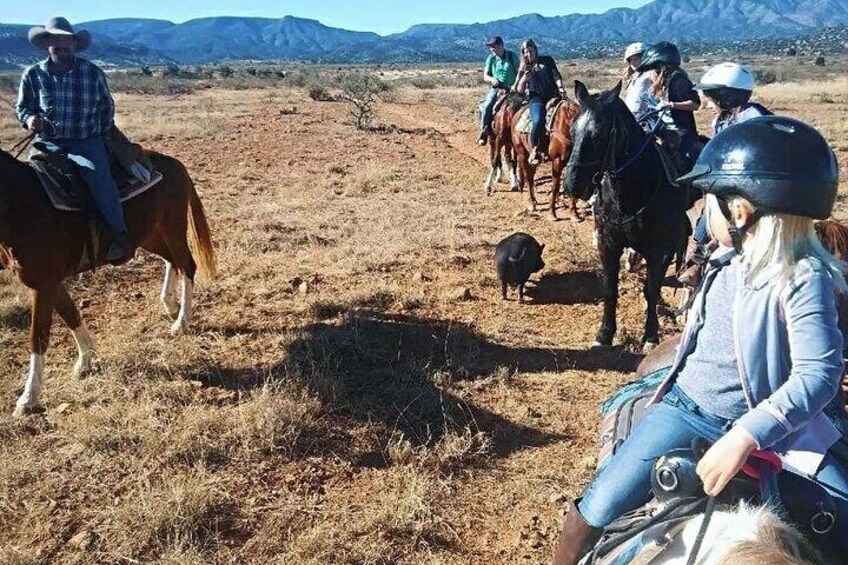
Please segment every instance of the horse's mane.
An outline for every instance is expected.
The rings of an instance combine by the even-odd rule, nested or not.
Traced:
[[[830,219],[820,221],[815,224],[816,231],[824,247],[839,260],[844,261],[848,260],[848,228],[836,220]]]
[[[718,565],[759,565],[763,563],[778,565],[809,565],[822,562],[821,554],[800,532],[768,507],[747,505],[741,502],[737,508],[726,511],[717,511],[713,516],[707,531],[707,537],[704,542],[704,548],[711,547],[718,550],[708,562]],[[697,532],[700,525],[700,519],[690,523],[686,528],[690,534]]]

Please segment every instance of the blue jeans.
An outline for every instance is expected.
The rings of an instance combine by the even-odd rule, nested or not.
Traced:
[[[642,419],[609,462],[590,483],[578,505],[579,512],[589,524],[598,528],[603,528],[622,515],[643,505],[651,499],[651,488],[650,479],[655,460],[662,455],[673,449],[690,447],[693,439],[701,437],[715,443],[730,427],[732,422],[704,412],[675,385],[664,396],[662,402],[650,407]]]
[[[81,176],[91,192],[92,197],[109,228],[116,233],[128,232],[125,221],[117,185],[111,175],[108,153],[103,139],[99,135],[83,139],[55,139],[49,140],[67,154],[69,158],[79,166]]]
[[[502,89],[491,87],[487,93],[484,102],[480,105],[481,115],[481,131],[490,129],[493,118],[493,112],[494,106],[497,100],[497,96]]]
[[[540,145],[544,133],[546,109],[545,102],[539,98],[532,98],[529,102],[529,110],[531,118],[532,126],[530,137],[531,146],[535,148]]]
[[[603,528],[622,515],[643,505],[651,499],[650,479],[655,459],[673,449],[690,447],[692,439],[700,436],[714,443],[730,429],[732,422],[704,411],[676,385],[664,395],[662,402],[649,408],[640,422],[615,454],[589,485],[578,505],[579,512],[587,522],[594,527]],[[838,444],[825,457],[815,477],[816,481],[823,485],[834,498],[837,506],[838,527],[843,537],[848,536],[848,473],[833,454],[834,450],[844,448]]]

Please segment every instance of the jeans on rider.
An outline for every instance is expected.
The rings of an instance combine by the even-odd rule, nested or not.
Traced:
[[[609,462],[597,475],[584,492],[578,506],[580,513],[589,524],[598,528],[603,528],[625,513],[640,507],[651,499],[650,477],[657,458],[673,449],[690,447],[693,439],[701,437],[714,443],[730,429],[732,422],[704,411],[677,386],[673,386],[664,396],[661,402],[649,408],[642,419]]]
[[[543,138],[545,124],[546,104],[541,98],[531,98],[529,102],[529,109],[532,125],[530,136],[531,147],[538,148]]]
[[[491,87],[487,93],[483,102],[480,106],[481,112],[481,131],[485,131],[491,127],[493,116],[493,111],[500,89],[493,87]]]
[[[117,185],[111,175],[108,153],[103,139],[99,135],[83,139],[60,139],[50,140],[66,153],[70,159],[79,166],[81,175],[108,227],[115,233],[125,233],[127,230]]]

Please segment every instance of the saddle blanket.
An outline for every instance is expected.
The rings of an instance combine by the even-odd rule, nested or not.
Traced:
[[[532,127],[532,122],[528,106],[523,106],[519,111],[519,117],[516,126],[517,132],[525,134],[530,134]]]
[[[86,210],[91,199],[87,192],[87,188],[79,174],[76,165],[69,161],[63,154],[35,153],[31,158],[30,164],[35,171],[53,207],[60,211],[77,212]],[[143,180],[127,173],[113,162],[112,175],[115,179],[119,189],[119,200],[124,202],[142,194],[162,180],[163,176],[158,170],[147,171],[149,178]]]

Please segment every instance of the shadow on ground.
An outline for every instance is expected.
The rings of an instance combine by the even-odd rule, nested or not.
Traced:
[[[534,285],[526,287],[526,295],[536,304],[557,304],[566,305],[592,303],[601,300],[601,279],[598,273],[593,271],[575,271],[577,272],[554,273],[545,273]]]
[[[383,446],[397,430],[417,446],[430,444],[450,432],[468,428],[488,434],[492,438],[495,455],[503,455],[527,447],[545,445],[565,438],[513,422],[462,397],[462,388],[452,384],[489,377],[500,370],[530,372],[577,370],[586,371],[606,370],[633,371],[641,356],[619,350],[589,351],[568,349],[516,348],[491,342],[467,325],[406,315],[395,315],[367,309],[349,311],[337,320],[316,322],[299,331],[295,339],[283,345],[282,361],[269,368],[215,369],[191,377],[212,386],[231,389],[250,389],[270,380],[285,380],[303,385],[319,397],[326,408],[336,416],[364,424],[378,424]],[[345,451],[346,431],[332,443],[334,452]],[[273,332],[260,331],[272,340]],[[250,328],[238,328],[241,334]]]

